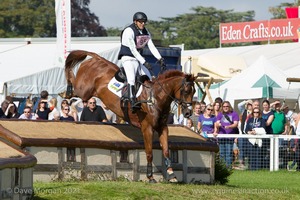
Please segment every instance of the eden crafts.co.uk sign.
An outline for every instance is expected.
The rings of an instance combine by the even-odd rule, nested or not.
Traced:
[[[230,43],[251,42],[259,41],[278,40],[288,40],[292,39],[292,40],[300,38],[300,18],[295,18],[293,19],[281,19],[275,20],[255,21],[251,22],[231,23],[220,23],[220,43]]]

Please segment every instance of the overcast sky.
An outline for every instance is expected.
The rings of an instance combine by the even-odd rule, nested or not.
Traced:
[[[199,6],[209,7],[213,7],[217,9],[228,10],[232,9],[236,12],[241,12],[251,10],[255,10],[255,20],[268,20],[273,16],[268,12],[268,8],[273,6],[277,6],[281,3],[285,2],[294,3],[296,0],[90,0],[90,10],[99,17],[101,26],[102,24],[105,28],[112,27],[124,27],[132,22],[132,17],[135,12],[140,11],[145,12],[150,20],[160,20],[160,17],[175,17],[178,15],[188,13],[192,13],[191,8]]]

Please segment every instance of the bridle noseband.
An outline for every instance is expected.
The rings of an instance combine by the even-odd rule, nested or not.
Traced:
[[[185,77],[182,81],[182,83],[180,89],[180,99],[173,98],[175,99],[174,100],[177,104],[182,106],[183,108],[187,108],[191,106],[192,106],[192,102],[189,102],[185,101],[183,97],[187,91],[185,91],[185,88],[189,86],[193,87],[191,86],[193,86],[193,82],[185,80],[187,79]]]

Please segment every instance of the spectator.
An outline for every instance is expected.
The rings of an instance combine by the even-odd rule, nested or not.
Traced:
[[[49,104],[49,108],[51,112],[50,112],[48,116],[48,120],[53,120],[54,116],[55,113],[59,113],[58,109],[57,108],[57,98],[54,97],[50,99]]]
[[[36,112],[38,108],[39,103],[42,99],[43,100],[46,102],[48,101],[48,97],[49,95],[48,91],[44,90],[42,91],[41,91],[39,99],[38,97],[35,104],[34,103],[33,111]],[[47,105],[46,106],[47,108]]]
[[[250,117],[246,124],[245,132],[250,135],[258,135],[265,134],[265,121],[261,116],[261,112],[259,108],[255,107],[254,109],[253,107],[253,117]],[[261,168],[261,161],[260,157],[262,144],[262,140],[260,139],[251,139],[253,138],[247,140],[249,141],[248,146],[247,144],[250,153],[249,156],[249,168],[252,170],[256,170]],[[259,130],[263,130],[260,133]],[[257,129],[257,128],[261,128],[262,129]]]
[[[216,97],[214,101],[214,102],[218,102],[221,106],[223,102],[223,99],[220,97]]]
[[[36,112],[39,117],[40,120],[48,120],[48,116],[51,111],[50,110],[47,106],[47,100],[41,99],[38,104],[38,107]]]
[[[217,135],[220,134],[238,134],[238,130],[237,128],[239,120],[239,118],[238,113],[234,112],[232,107],[229,101],[223,101],[221,111],[217,117],[217,127],[219,127],[219,131]],[[220,151],[220,156],[226,163],[227,167],[231,167],[232,161],[232,154],[233,144],[237,142],[237,138],[218,138],[219,145]]]
[[[17,106],[13,103],[10,103],[7,108],[5,112],[6,119],[7,118],[13,118],[17,119],[21,116],[20,115],[17,110],[18,110]]]
[[[1,104],[0,114],[0,118],[6,118],[6,117],[5,113],[10,103],[8,100],[4,100]]]
[[[221,103],[217,101],[216,100],[213,104],[213,111],[212,116],[213,114],[216,118],[220,112],[221,108]]]
[[[200,102],[201,108],[200,106],[201,110],[200,108],[200,112],[202,115],[205,111],[206,107],[206,103],[203,101]],[[197,126],[197,123],[196,124]]]
[[[274,114],[270,107],[270,102],[267,100],[263,100],[262,105],[262,109],[263,109],[262,113],[262,117],[265,121],[266,126],[265,131],[266,129],[266,134],[273,134],[272,126],[271,126],[274,119]],[[261,153],[262,167],[267,169],[269,168],[270,160],[270,140],[269,138],[265,138],[263,139],[262,140],[263,145],[262,143]]]
[[[299,139],[292,139],[290,145],[293,152],[293,163],[292,161],[291,165],[287,165],[287,169],[290,171],[297,163],[296,171],[300,171],[300,151],[299,147],[300,147],[299,143]],[[296,135],[300,136],[300,113],[293,113],[292,116],[292,124],[291,124],[293,128],[295,135]]]
[[[200,115],[198,119],[197,132],[201,135],[206,138],[208,137],[207,134],[212,134],[216,135],[217,133],[216,121],[217,121],[215,116],[213,114],[212,116],[213,110],[213,106],[209,104],[208,106],[207,104],[205,111],[204,109],[204,113]]]
[[[74,119],[74,121],[78,121],[79,120],[78,115],[78,113],[75,103],[78,101],[74,99],[70,99],[70,110],[69,115],[73,117]]]
[[[75,121],[73,117],[69,115],[70,109],[71,108],[67,105],[65,105],[62,110],[62,116],[60,117],[60,121]]]
[[[193,120],[189,118],[188,117],[186,124],[187,122],[186,126],[193,131],[195,131],[194,124],[193,125]]]
[[[278,135],[283,134],[281,135],[286,135],[288,132],[288,124],[285,115],[281,110],[281,102],[278,100],[271,104],[271,106],[274,110],[274,119],[271,125],[272,126],[273,134]],[[280,166],[280,168],[286,168],[287,165],[286,150],[288,146],[288,142],[283,140],[284,139],[279,139],[279,147],[285,152],[281,155],[280,159],[283,161],[283,165]]]
[[[86,108],[87,104],[87,101],[82,101],[82,99],[76,97],[72,97],[70,100],[72,101],[72,107],[74,107],[76,109],[78,117],[78,119],[80,119],[82,112],[85,106]]]
[[[112,123],[117,123],[117,115],[113,112],[102,102],[101,101],[101,105],[106,115],[107,121],[107,122]]]
[[[248,119],[252,117],[252,109],[253,109],[252,105],[253,103],[251,99],[240,102],[238,105],[238,109],[240,113],[240,120],[241,134],[247,134],[245,131]],[[246,157],[249,157],[249,153],[252,153],[246,150],[248,150],[248,143],[246,138],[240,138],[238,139],[239,155],[239,162],[241,165],[241,167],[244,167]]]
[[[22,113],[21,116],[18,118],[20,119],[35,120],[39,118],[39,116],[35,113],[33,113],[31,107],[27,106],[25,106],[24,111],[23,115]]]
[[[201,114],[201,104],[198,102],[196,102],[194,106],[194,110],[193,114],[189,117],[193,122],[194,130],[197,130],[198,121],[199,117]]]
[[[87,107],[84,108],[82,113],[81,116],[80,121],[94,121],[103,122],[107,122],[107,119],[104,111],[102,107],[96,105],[96,99],[93,97],[88,100],[88,102]]]

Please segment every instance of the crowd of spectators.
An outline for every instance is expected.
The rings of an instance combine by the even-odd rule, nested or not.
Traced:
[[[234,137],[230,138],[226,137],[222,137],[222,135],[234,134],[263,135],[300,135],[300,114],[289,109],[287,105],[278,100],[271,102],[268,100],[245,100],[240,102],[237,106],[238,113],[235,111],[229,101],[224,101],[220,98],[216,98],[212,104],[207,104],[204,102],[195,102],[193,113],[188,119],[178,116],[178,123],[186,126],[206,138],[210,134],[215,137],[212,140],[218,143],[220,151],[220,156],[225,162],[227,167],[233,167],[234,160],[235,156],[233,154],[238,147],[238,169],[244,169],[247,161],[247,168],[251,170],[266,169],[270,167],[270,138],[250,138]],[[280,157],[281,161],[280,168],[295,168],[295,170],[300,171],[300,152],[298,139],[279,139],[279,148],[284,150],[284,153],[280,153]],[[285,158],[286,154],[292,155],[292,158]],[[291,164],[287,163],[291,159]]]
[[[17,106],[14,102],[11,97],[7,97],[1,104],[0,114],[0,118],[4,118],[8,119],[13,118],[17,119],[34,120],[49,120],[72,121],[89,121],[111,123],[117,123],[117,118],[116,114],[111,111],[97,98],[93,97],[86,102],[83,101],[79,98],[63,99],[59,102],[56,97],[49,97],[48,91],[42,91],[39,97],[34,99],[27,99],[22,102]]]

